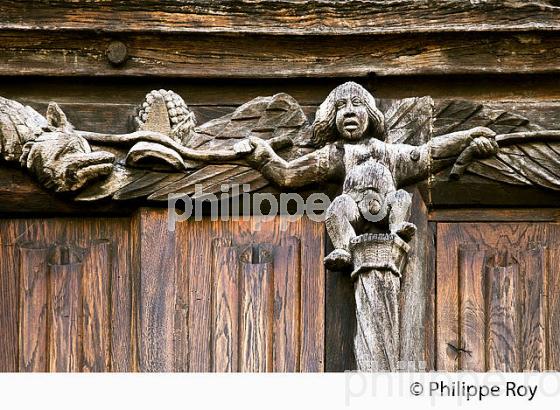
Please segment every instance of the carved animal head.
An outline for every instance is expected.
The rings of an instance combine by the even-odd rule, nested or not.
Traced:
[[[377,108],[374,97],[364,88],[355,82],[347,82],[334,89],[320,106],[313,124],[313,143],[318,146],[323,145],[340,137],[347,140],[359,140],[363,138],[376,138],[384,140],[385,132],[385,122],[383,113]]]
[[[23,152],[20,158],[20,163],[36,176],[44,186],[57,192],[69,192],[79,190],[91,181],[110,174],[113,168],[114,155],[108,152],[100,151],[92,151],[90,145],[84,138],[77,134],[64,113],[56,104],[51,103],[47,111],[48,129],[36,139],[28,142],[23,146]]]

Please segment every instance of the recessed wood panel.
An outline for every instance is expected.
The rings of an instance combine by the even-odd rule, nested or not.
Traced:
[[[189,371],[194,372],[227,371],[273,372],[322,371],[324,367],[324,270],[323,265],[324,229],[322,225],[303,218],[295,222],[287,223],[278,217],[267,221],[258,221],[255,217],[245,221],[212,221],[208,218],[201,221],[192,220],[176,223],[174,232],[168,232],[167,210],[143,210],[137,215],[139,231],[135,234],[141,242],[149,238],[152,231],[160,232],[157,240],[139,246],[135,254],[139,261],[139,343],[141,352],[139,366],[141,371]],[[152,324],[151,310],[159,312],[157,325]],[[174,291],[169,293],[163,291],[174,283]],[[149,263],[152,257],[157,257],[158,264]],[[157,256],[153,256],[153,249],[159,249]],[[159,356],[157,361],[148,359]]]
[[[538,371],[558,369],[558,352],[557,308],[549,302],[560,291],[555,267],[560,263],[558,249],[560,241],[560,224],[552,223],[439,223],[437,229],[437,281],[436,308],[437,370],[502,371]]]

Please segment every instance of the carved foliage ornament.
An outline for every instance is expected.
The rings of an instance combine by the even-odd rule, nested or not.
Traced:
[[[450,101],[436,109],[430,97],[404,99],[390,103],[377,102],[369,92],[356,83],[348,82],[334,89],[318,109],[314,122],[310,123],[297,101],[285,93],[253,99],[227,115],[199,125],[183,99],[172,91],[155,90],[148,93],[135,118],[136,131],[128,134],[106,134],[76,130],[55,102],[49,105],[45,118],[34,110],[15,101],[0,98],[0,130],[1,152],[4,161],[17,164],[34,175],[45,188],[58,192],[74,192],[76,201],[91,201],[107,198],[118,200],[145,197],[150,200],[166,200],[169,193],[193,194],[195,185],[202,185],[205,193],[220,193],[224,179],[233,184],[249,184],[254,191],[271,183],[283,188],[296,188],[328,181],[338,181],[343,188],[327,210],[326,227],[335,249],[324,261],[332,270],[350,270],[356,280],[355,293],[359,326],[355,339],[355,351],[359,369],[393,369],[398,361],[400,276],[406,264],[410,241],[417,229],[410,221],[411,195],[402,188],[452,166],[450,177],[457,178],[466,171],[505,183],[533,185],[560,190],[560,131],[546,130],[515,114],[500,112],[470,102]]]

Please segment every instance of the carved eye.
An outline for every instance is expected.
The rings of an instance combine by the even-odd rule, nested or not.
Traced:
[[[362,100],[360,98],[356,97],[355,97],[353,98],[352,99],[352,103],[354,106],[358,106],[362,105]]]
[[[335,107],[338,109],[343,108],[345,105],[345,101],[343,100],[338,100],[337,102],[336,100]]]

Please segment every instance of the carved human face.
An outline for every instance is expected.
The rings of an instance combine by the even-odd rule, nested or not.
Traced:
[[[344,96],[342,96],[335,101],[336,111],[336,127],[342,138],[349,140],[360,140],[364,135],[368,126],[368,113],[362,97],[355,94]]]

